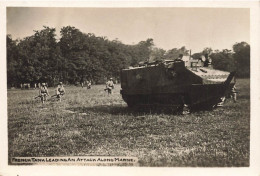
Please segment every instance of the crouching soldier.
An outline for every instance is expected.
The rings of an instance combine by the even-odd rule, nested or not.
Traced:
[[[218,102],[217,107],[223,107],[225,102],[226,97],[224,96],[219,99],[219,104]]]
[[[60,82],[56,90],[56,95],[59,101],[61,102],[61,99],[62,97],[65,93],[65,88],[63,86],[62,82]]]
[[[47,87],[45,83],[42,83],[42,87],[41,85],[39,92],[39,96],[35,97],[36,98],[40,97],[41,99],[42,104],[44,104],[46,100],[46,97],[49,96],[48,88]]]

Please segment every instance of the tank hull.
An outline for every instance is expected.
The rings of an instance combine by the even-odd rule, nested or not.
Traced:
[[[157,65],[150,67],[146,67],[129,70],[123,70],[121,73],[121,92],[123,100],[131,107],[136,105],[147,104],[157,104],[177,106],[183,106],[185,103],[191,107],[211,107],[219,103],[221,99],[231,88],[235,84],[231,82],[235,73],[231,73],[204,68],[198,68],[201,70],[185,67],[182,63],[174,64],[168,65]]]
[[[188,86],[174,90],[174,89],[170,92],[164,93],[142,94],[128,94],[126,93],[122,90],[121,92],[123,100],[131,107],[136,105],[149,104],[149,105],[156,104],[168,105],[177,106],[182,106],[183,104],[187,104],[194,108],[210,106],[211,107],[215,105],[220,102],[220,98],[226,95],[227,93],[231,88],[234,84],[235,83],[231,83],[227,88],[224,84],[206,85],[194,85]]]

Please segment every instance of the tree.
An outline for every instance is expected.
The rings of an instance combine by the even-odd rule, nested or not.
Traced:
[[[174,48],[172,49],[167,51],[165,55],[165,58],[168,59],[174,59],[178,58],[181,53],[183,56],[188,56],[189,54],[189,49],[188,51],[184,45],[183,47],[179,48],[180,49]]]
[[[70,65],[71,68],[67,70],[67,75],[66,79],[71,83],[72,83],[79,79],[90,79],[95,82],[105,82],[104,77],[114,77],[119,79],[120,69],[128,67],[132,59],[133,53],[127,49],[131,48],[123,44],[117,40],[110,41],[105,37],[97,37],[93,34],[85,34],[80,31],[74,27],[68,26],[61,29],[61,39],[59,43],[62,52],[67,64]],[[150,41],[139,44],[143,46],[149,45]]]
[[[241,42],[233,45],[233,49],[234,53],[233,56],[236,64],[237,76],[242,77],[250,77],[250,45],[245,42]]]
[[[6,36],[7,46],[7,83],[9,87],[11,87],[15,86],[18,82],[17,68],[21,67],[20,66],[19,60],[16,59],[20,57],[19,56],[17,45],[17,41],[13,40],[10,34]]]
[[[208,47],[206,47],[206,49],[205,47],[201,53],[202,54],[205,56],[206,55],[211,55],[213,51],[212,48]]]
[[[233,57],[233,52],[232,54],[231,50],[230,50],[225,49],[220,52],[216,53],[212,53],[210,56],[212,59],[212,64],[214,69],[220,69],[218,70],[228,71],[230,72],[235,70],[236,69],[235,66],[234,58]]]
[[[164,56],[166,52],[165,50],[160,48],[154,47],[151,52],[150,57],[150,61],[161,61],[165,59],[165,56]]]
[[[55,28],[43,26],[43,30],[35,31],[33,35],[20,40],[13,40],[11,36],[7,34],[7,80],[8,86],[13,86],[24,83],[48,82],[49,85],[54,85],[60,81],[73,84],[78,81],[87,79],[97,83],[103,83],[109,76],[119,80],[121,70],[130,66],[137,66],[142,61],[161,61],[167,59],[176,59],[181,53],[185,56],[189,56],[189,50],[184,46],[180,48],[174,48],[167,51],[154,46],[153,39],[149,38],[134,45],[126,45],[117,39],[110,41],[104,36],[96,36],[92,33],[84,33],[75,27],[69,26],[63,27],[60,32],[61,38],[59,42],[56,41]],[[234,52],[227,49],[221,51],[217,50],[213,52],[210,47],[204,48],[202,52],[193,54],[193,58],[197,59],[204,55],[209,55],[213,59],[212,64],[214,68],[229,71],[237,70],[239,76],[250,76],[250,46],[245,42],[235,43],[233,47]]]
[[[192,58],[198,60],[202,57],[202,53],[200,52],[201,53],[196,53],[192,54]]]
[[[35,32],[34,36],[27,37],[20,42],[18,46],[19,48],[19,54],[22,60],[21,76],[20,79],[21,81],[33,83],[38,82],[48,82],[51,84],[55,76],[55,70],[57,70],[56,65],[56,51],[57,45],[55,37],[55,28],[51,28],[44,26],[44,29]]]

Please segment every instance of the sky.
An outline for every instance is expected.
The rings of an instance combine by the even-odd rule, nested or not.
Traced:
[[[250,10],[247,8],[75,8],[51,7],[7,7],[7,34],[11,34],[13,39],[20,39],[34,34],[34,30],[41,30],[44,26],[55,27],[58,40],[60,37],[60,28],[67,26],[73,26],[85,33],[93,33],[97,36],[105,36],[110,40],[117,39],[125,44],[136,44],[149,38],[153,38],[155,46],[167,50],[184,46],[188,49],[191,49],[193,53],[202,51],[206,47],[210,47],[213,49],[231,49],[234,44],[238,42],[244,41],[250,44]]]

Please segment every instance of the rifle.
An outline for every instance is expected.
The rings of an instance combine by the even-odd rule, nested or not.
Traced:
[[[114,87],[111,87],[111,89],[107,87],[107,88],[104,89],[104,91],[106,91],[114,89]]]
[[[40,98],[44,95],[37,95],[39,96],[35,96],[34,99]],[[47,93],[46,96],[49,96]]]
[[[55,94],[51,96],[51,98],[56,96],[57,98],[58,94]],[[58,95],[64,95],[66,93],[61,93]]]
[[[34,99],[41,98],[41,95],[37,95],[39,96],[34,97]]]

